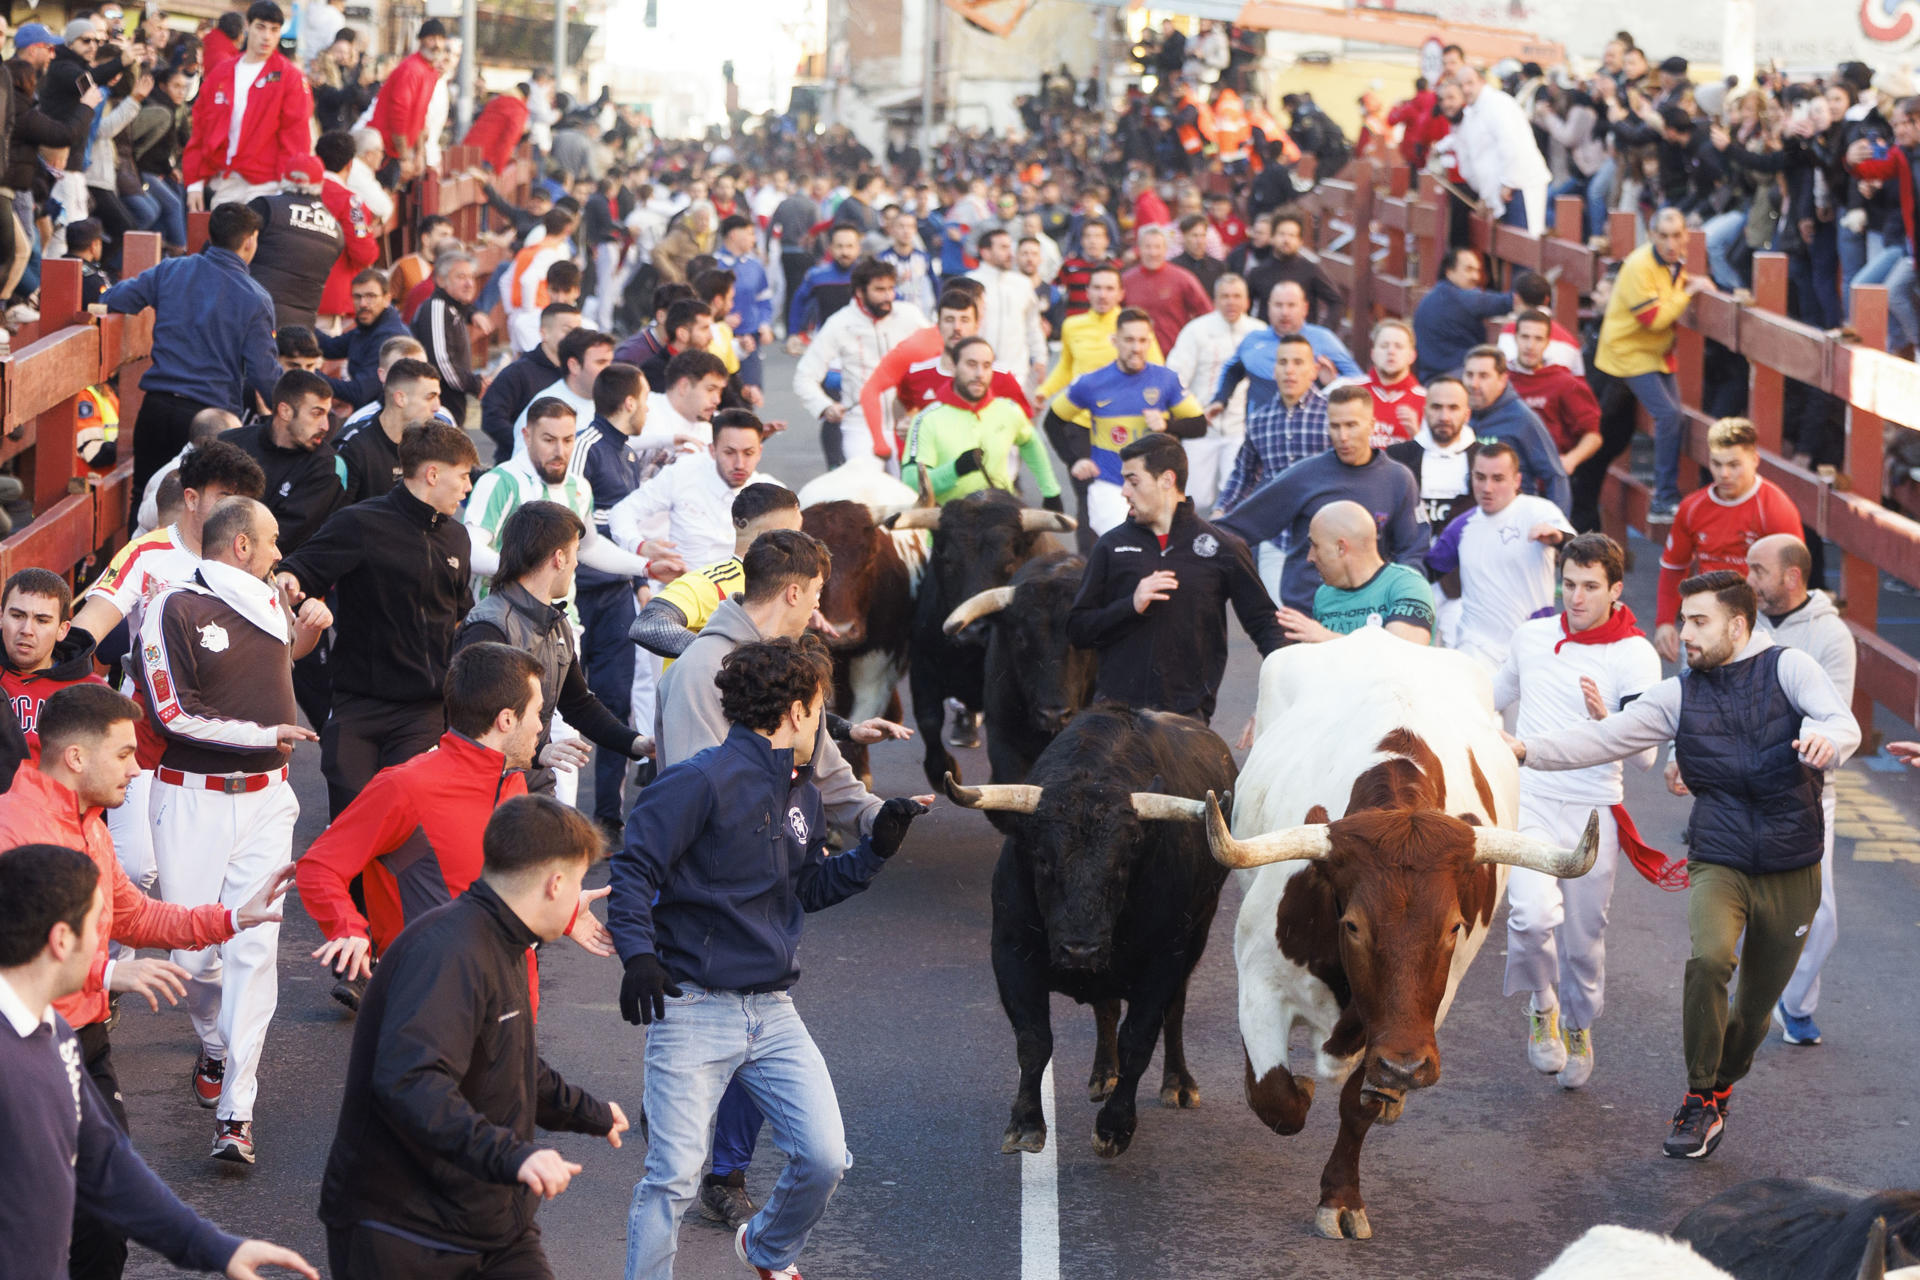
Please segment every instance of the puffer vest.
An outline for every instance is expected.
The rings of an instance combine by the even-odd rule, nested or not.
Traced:
[[[1707,670],[1693,670],[1681,681],[1682,701],[1674,748],[1681,775],[1695,799],[1689,824],[1690,858],[1756,875],[1786,872],[1819,862],[1823,853],[1822,773],[1803,764],[1793,746],[1803,718],[1787,696],[1776,671],[1785,649],[1773,645],[1752,658]]]

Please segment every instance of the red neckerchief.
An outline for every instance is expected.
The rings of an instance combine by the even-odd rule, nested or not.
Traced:
[[[981,414],[996,398],[990,381],[987,395],[977,402],[968,401],[957,390],[957,385],[953,377],[949,375],[944,382],[935,388],[935,398],[941,403],[956,406],[976,415]]]
[[[1673,859],[1644,842],[1624,804],[1615,804],[1610,808],[1617,827],[1619,847],[1642,877],[1663,890],[1676,891],[1689,887],[1689,877],[1685,859]],[[1584,645],[1601,645],[1644,635],[1630,609],[1625,604],[1616,604],[1608,619],[1598,627],[1576,633],[1569,629],[1565,613],[1561,615],[1563,638],[1556,643],[1554,653],[1568,643]]]

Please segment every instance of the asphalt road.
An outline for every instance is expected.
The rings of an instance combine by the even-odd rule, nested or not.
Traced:
[[[1920,1053],[1911,975],[1920,937],[1920,845],[1912,844],[1920,779],[1858,761],[1846,773],[1840,854],[1841,941],[1826,971],[1821,1048],[1787,1048],[1774,1036],[1761,1052],[1719,1152],[1703,1163],[1664,1160],[1657,1149],[1682,1088],[1679,993],[1686,947],[1685,900],[1623,872],[1614,897],[1609,1004],[1596,1029],[1597,1068],[1590,1088],[1569,1094],[1525,1064],[1522,1000],[1500,998],[1503,933],[1491,937],[1440,1034],[1444,1079],[1411,1099],[1401,1122],[1371,1132],[1361,1170],[1376,1238],[1342,1244],[1315,1239],[1308,1228],[1337,1121],[1327,1090],[1299,1136],[1271,1135],[1244,1106],[1230,938],[1239,895],[1230,881],[1188,1001],[1186,1045],[1204,1100],[1198,1111],[1162,1111],[1144,1090],[1137,1138],[1118,1160],[1095,1157],[1084,1084],[1094,1041],[1090,1013],[1056,997],[1056,1118],[1045,1156],[998,1153],[1016,1078],[1012,1035],[996,998],[988,960],[989,880],[1000,842],[983,817],[943,804],[917,824],[903,851],[865,894],[808,920],[797,1001],[835,1077],[855,1164],[800,1262],[805,1276],[1026,1280],[1107,1276],[1529,1277],[1585,1227],[1603,1221],[1664,1230],[1692,1206],[1749,1177],[1818,1174],[1870,1186],[1920,1186],[1920,1103],[1906,1070]],[[210,1162],[211,1116],[188,1099],[194,1040],[184,1012],[127,1008],[114,1040],[137,1146],[181,1196],[228,1229],[287,1242],[324,1264],[323,1236],[314,1211],[353,1025],[308,954],[320,937],[295,900],[281,937],[281,1002],[265,1049],[252,1169]],[[563,1075],[638,1114],[643,1037],[617,1014],[618,967],[563,942],[542,956],[542,1052]],[[564,1135],[555,1144],[586,1170],[540,1217],[557,1275],[570,1280],[620,1275],[628,1204],[642,1151]],[[822,469],[816,434],[789,394],[774,393],[771,408],[797,420],[768,450],[765,469],[796,485]],[[681,1276],[742,1276],[727,1236],[694,1215],[682,1230]],[[1629,800],[1648,839],[1674,849],[1686,809],[1650,776],[1630,780]],[[1231,738],[1252,709],[1256,654],[1242,642],[1230,667],[1216,725]],[[303,809],[296,850],[320,831],[326,810],[315,749],[302,747],[293,769]],[[888,745],[872,756],[882,795],[923,790],[916,745]],[[1650,615],[1653,549],[1641,542],[1629,600]],[[748,1179],[756,1201],[771,1187],[782,1158],[767,1142]],[[133,1277],[176,1274],[155,1256],[136,1249]],[[985,752],[963,752],[963,767],[983,778]],[[777,358],[770,382],[783,387],[791,362]]]

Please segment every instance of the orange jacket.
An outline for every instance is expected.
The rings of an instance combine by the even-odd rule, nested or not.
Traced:
[[[36,768],[22,766],[8,791],[0,797],[0,850],[27,844],[53,844],[84,851],[98,867],[106,902],[101,918],[97,949],[81,991],[55,1001],[55,1008],[75,1028],[106,1020],[109,1011],[105,979],[109,940],[136,948],[198,949],[224,942],[235,934],[231,911],[218,903],[190,908],[151,899],[129,880],[116,855],[100,808],[80,814],[75,793]]]
[[[1213,137],[1222,161],[1235,161],[1245,157],[1253,126],[1238,94],[1230,89],[1223,89],[1217,96],[1212,107],[1214,130]]]

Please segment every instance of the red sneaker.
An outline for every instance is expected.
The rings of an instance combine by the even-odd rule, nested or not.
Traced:
[[[792,1266],[776,1270],[756,1265],[748,1259],[745,1248],[745,1237],[747,1225],[743,1224],[735,1234],[735,1252],[740,1261],[750,1269],[759,1280],[802,1280],[799,1272]]]
[[[193,1095],[200,1106],[210,1109],[218,1105],[223,1090],[224,1074],[224,1059],[211,1059],[203,1051],[197,1059],[191,1080]]]

